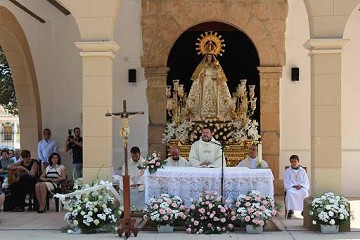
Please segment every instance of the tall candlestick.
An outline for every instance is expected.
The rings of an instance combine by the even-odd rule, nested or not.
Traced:
[[[258,145],[258,156],[257,160],[260,162],[262,159],[262,145],[260,142]]]

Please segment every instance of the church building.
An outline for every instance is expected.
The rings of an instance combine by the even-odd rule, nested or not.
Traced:
[[[129,119],[129,146],[139,146],[143,156],[156,150],[165,158],[166,148],[162,141],[167,119],[167,105],[166,86],[172,83],[172,79],[179,79],[188,93],[192,82],[191,76],[202,59],[196,52],[198,38],[207,32],[219,33],[224,41],[224,52],[217,58],[227,78],[227,84],[231,93],[244,77],[254,86],[257,100],[254,116],[260,124],[263,159],[267,161],[274,175],[275,194],[283,195],[283,175],[290,156],[296,153],[300,158],[300,164],[307,167],[312,195],[328,191],[343,194],[348,197],[360,197],[360,176],[360,126],[360,80],[360,0],[141,0],[0,0],[0,45],[6,56],[10,66],[18,102],[22,149],[29,149],[36,158],[37,144],[45,127],[51,129],[53,139],[57,141],[60,153],[70,175],[72,156],[65,152],[65,143],[69,128],[80,127],[83,135],[84,149],[84,175],[87,180],[94,178],[100,169],[100,177],[111,178],[111,172],[124,164],[124,158],[119,119],[106,117],[107,112],[122,112],[125,99],[128,112],[145,112]]]

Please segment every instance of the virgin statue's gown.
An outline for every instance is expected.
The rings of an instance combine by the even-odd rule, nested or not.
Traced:
[[[192,76],[193,83],[188,96],[186,107],[190,114],[190,118],[195,121],[207,119],[231,120],[231,112],[235,105],[232,99],[226,82],[227,80],[225,75],[220,65],[213,62],[207,62],[205,57],[197,67]]]

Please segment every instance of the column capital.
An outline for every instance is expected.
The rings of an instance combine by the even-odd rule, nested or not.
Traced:
[[[119,50],[119,46],[116,42],[112,41],[91,41],[89,42],[75,42],[76,47],[77,47],[81,50],[80,54],[82,57],[87,56],[95,57],[97,56],[114,58],[115,56],[115,52]]]
[[[348,39],[332,38],[334,39],[309,39],[309,40],[305,42],[303,46],[310,51],[308,55],[319,54],[336,54],[341,53],[342,49],[350,40]]]
[[[160,66],[156,67],[145,67],[145,77],[149,80],[156,78],[167,77],[167,74],[170,69],[169,67],[163,66]]]
[[[278,78],[279,80],[282,75],[282,66],[260,66],[256,68],[260,71],[259,72],[260,76],[263,77]]]

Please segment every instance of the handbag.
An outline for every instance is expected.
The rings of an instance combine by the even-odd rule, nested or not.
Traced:
[[[11,186],[11,184],[19,182],[21,177],[21,170],[19,169],[9,169],[7,175],[8,173],[8,182]]]

